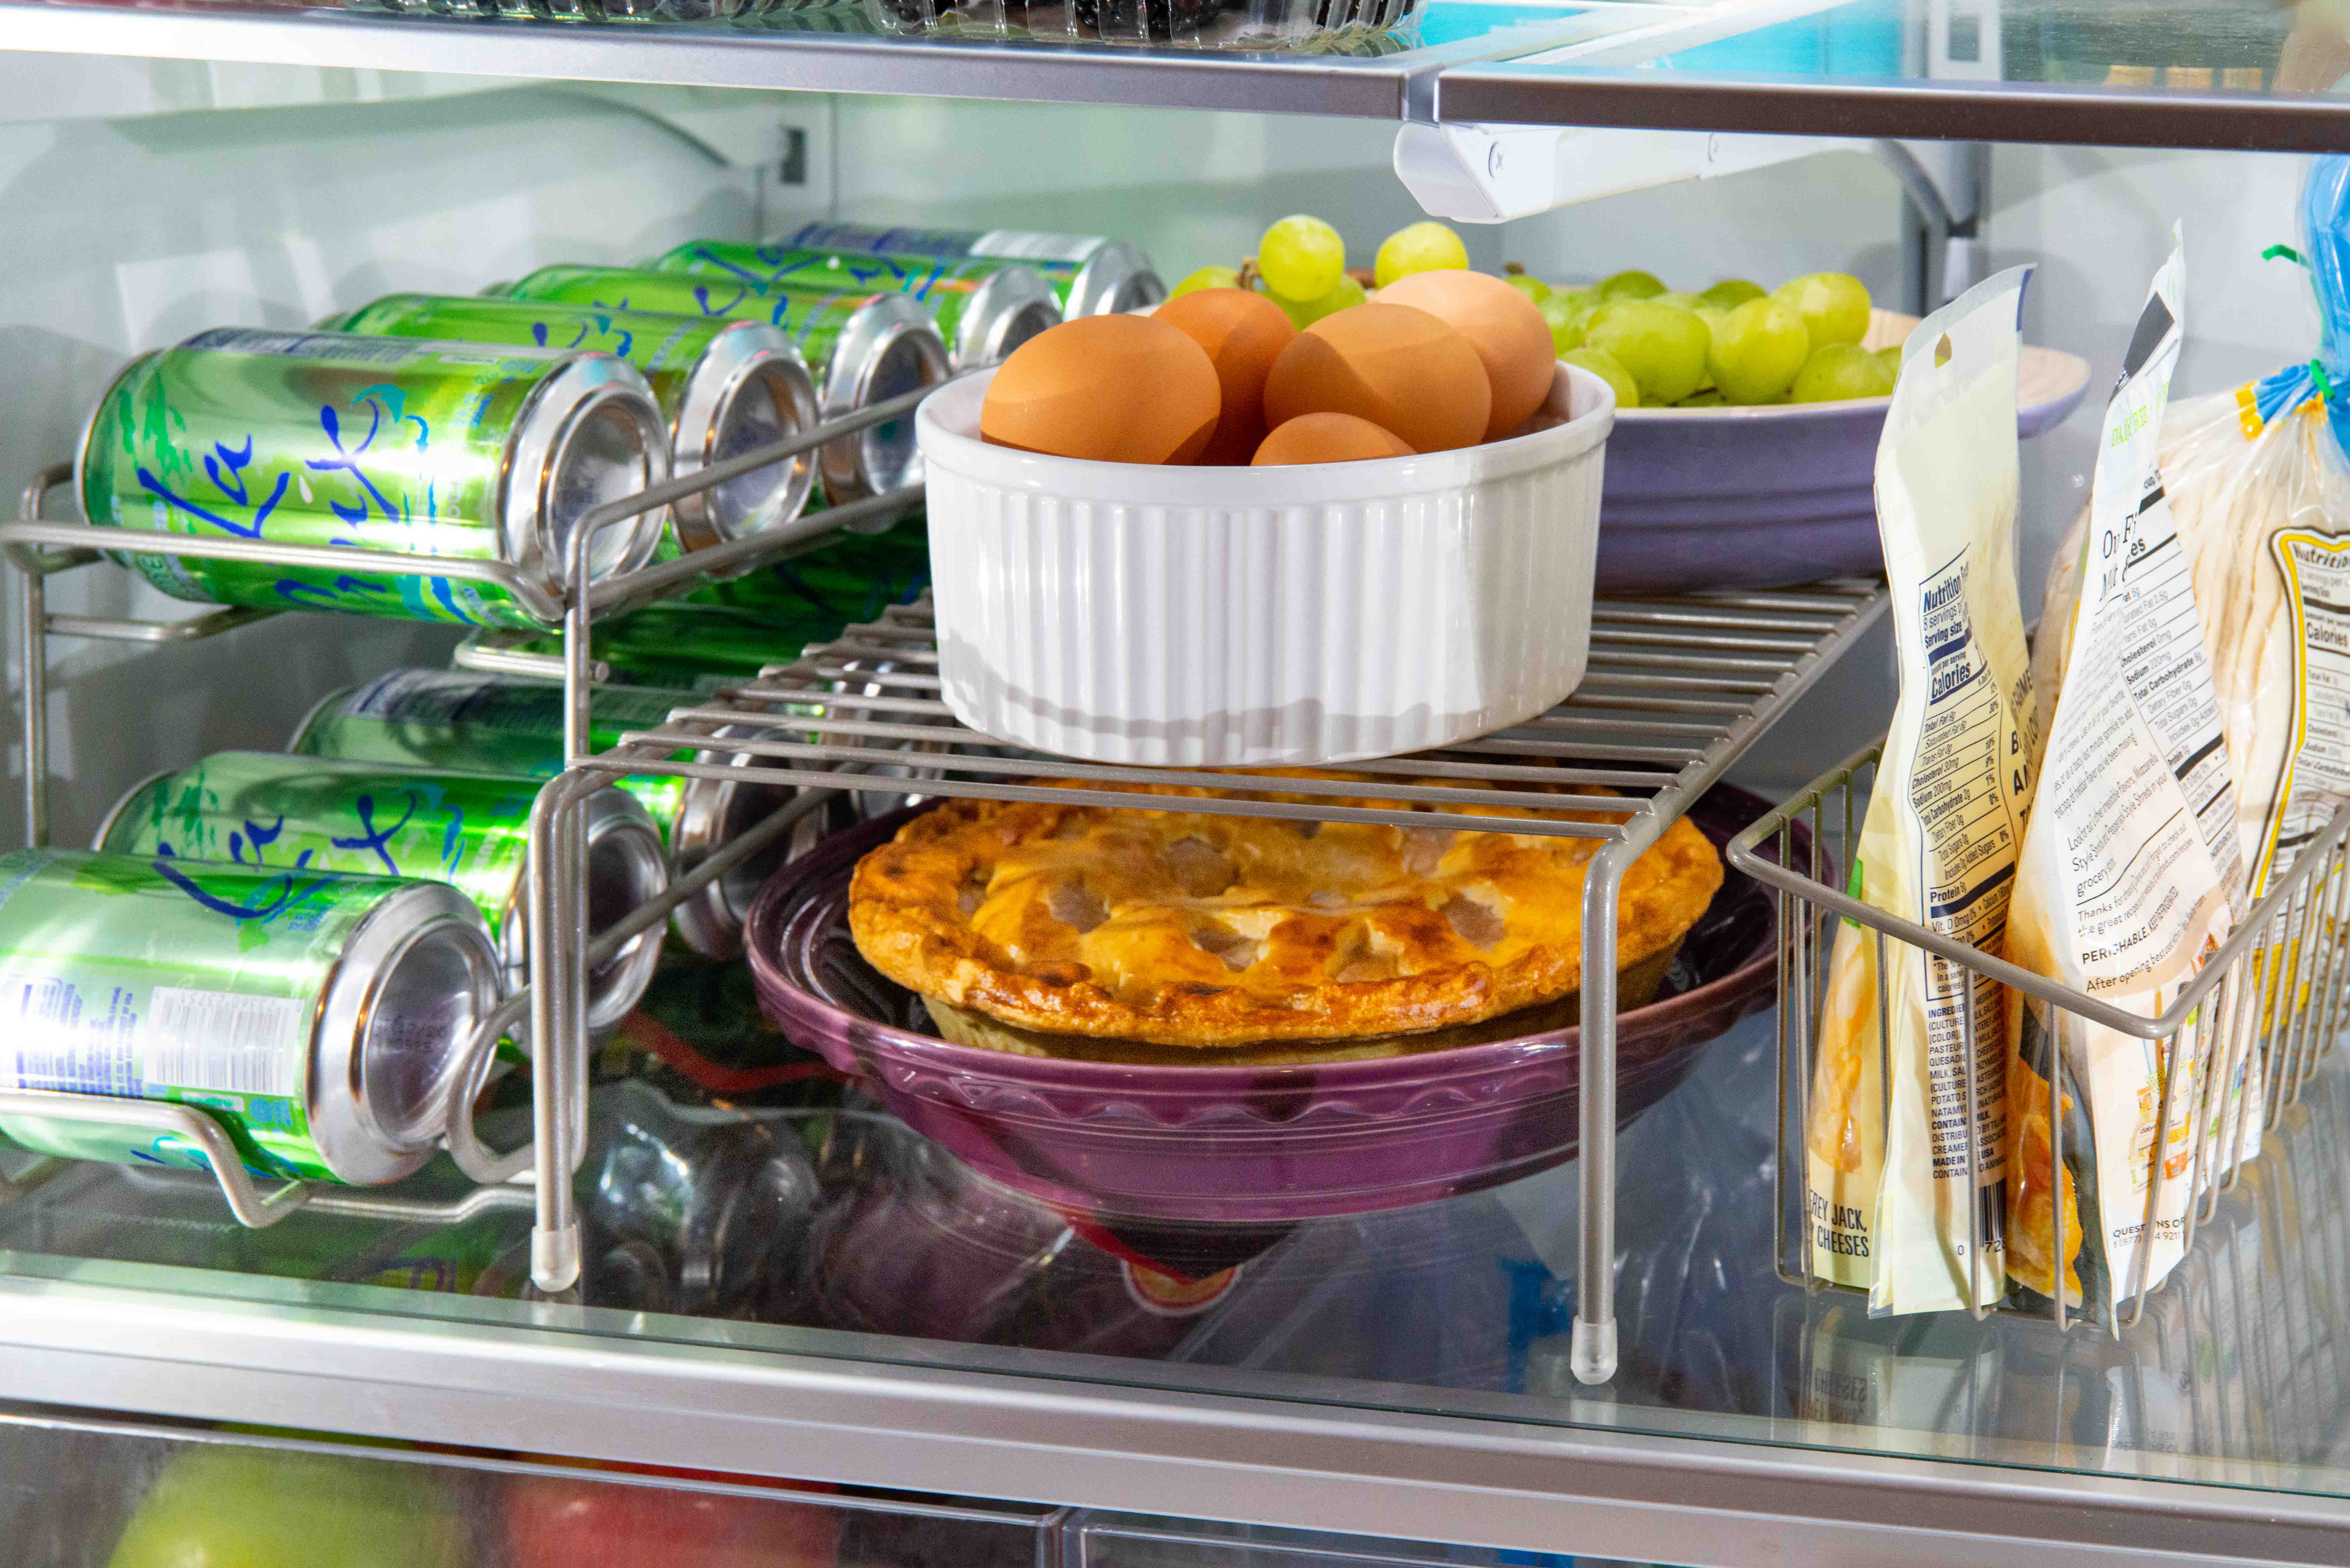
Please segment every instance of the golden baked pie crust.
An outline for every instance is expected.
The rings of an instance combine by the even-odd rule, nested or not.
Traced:
[[[1419,829],[1048,804],[952,800],[916,818],[858,863],[851,883],[848,922],[859,951],[882,973],[924,996],[1027,1030],[1199,1048],[1406,1034],[1478,1022],[1565,996],[1580,989],[1583,886],[1594,840],[1447,830],[1444,814],[1533,815],[1498,790],[1496,807],[1443,807]],[[1703,912],[1722,880],[1715,848],[1691,824],[1679,820],[1625,873],[1618,901],[1618,963],[1627,969],[1673,947]],[[1207,788],[1159,786],[1152,794],[1204,796]],[[1316,798],[1324,804],[1372,805],[1376,800]]]

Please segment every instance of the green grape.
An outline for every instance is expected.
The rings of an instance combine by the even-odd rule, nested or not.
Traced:
[[[1236,268],[1219,265],[1209,265],[1201,267],[1188,275],[1170,290],[1169,297],[1173,298],[1205,290],[1240,287],[1240,275]]]
[[[1290,301],[1317,301],[1336,288],[1345,273],[1345,244],[1337,231],[1326,222],[1308,215],[1295,214],[1280,220],[1269,227],[1260,240],[1256,265],[1271,294]]]
[[[1702,392],[1714,389],[1717,384],[1711,369],[1711,346],[1719,315],[1709,315],[1706,309],[1693,309],[1689,312],[1703,324],[1707,331],[1706,364],[1700,376],[1697,390]]]
[[[1730,401],[1719,389],[1705,389],[1679,400],[1672,406],[1682,408],[1702,408],[1724,406]]]
[[[1585,345],[1609,352],[1634,379],[1644,403],[1672,403],[1695,392],[1705,373],[1710,335],[1705,323],[1692,313],[1658,305],[1651,300],[1619,298],[1608,302],[1591,317],[1585,333]]]
[[[1619,410],[1635,408],[1640,405],[1640,395],[1636,382],[1623,365],[1606,350],[1584,347],[1566,350],[1561,357],[1565,362],[1582,368],[1607,381],[1614,390]]]
[[[1767,292],[1759,286],[1744,278],[1728,278],[1716,283],[1702,292],[1700,297],[1724,309],[1730,309],[1752,299],[1764,297]]]
[[[1794,379],[1791,390],[1792,402],[1809,403],[1880,397],[1891,393],[1896,377],[1876,354],[1851,344],[1831,344],[1813,351]]]
[[[1902,364],[1902,346],[1895,345],[1874,351],[1879,359],[1898,379]]]
[[[1701,302],[1701,296],[1686,291],[1668,290],[1652,297],[1654,303],[1685,310],[1697,311]]]
[[[1797,313],[1769,296],[1745,301],[1728,313],[1715,332],[1709,361],[1714,380],[1731,401],[1742,404],[1760,404],[1788,389],[1810,357],[1809,336]]]
[[[1572,309],[1580,312],[1595,308],[1603,302],[1596,288],[1576,288],[1553,291],[1565,299]]]
[[[1504,281],[1521,291],[1533,302],[1538,305],[1554,295],[1554,291],[1547,282],[1522,272],[1505,275]]]
[[[1538,301],[1536,306],[1549,327],[1555,352],[1562,354],[1579,347],[1583,342],[1585,325],[1577,311],[1568,304],[1566,296],[1554,294]]]
[[[1596,286],[1596,293],[1603,299],[1625,297],[1639,299],[1650,298],[1666,292],[1665,285],[1652,274],[1638,270],[1626,270],[1611,275]]]
[[[1403,276],[1430,270],[1466,270],[1470,263],[1461,237],[1448,226],[1433,221],[1423,221],[1397,231],[1381,243],[1374,260],[1375,286],[1383,287]]]
[[[1320,297],[1310,301],[1297,302],[1274,293],[1268,296],[1289,316],[1294,325],[1301,331],[1325,317],[1366,303],[1367,292],[1359,281],[1342,274],[1337,285]]]
[[[1837,344],[1856,345],[1868,330],[1871,301],[1864,285],[1847,274],[1816,273],[1792,279],[1774,291],[1774,296],[1801,316],[1814,348]]]

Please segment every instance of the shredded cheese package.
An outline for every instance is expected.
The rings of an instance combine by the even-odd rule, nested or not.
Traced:
[[[1858,847],[1860,896],[1869,903],[1985,951],[2000,951],[2032,788],[2034,708],[2016,583],[2019,476],[2016,402],[2020,306],[2029,269],[2017,268],[1987,280],[1921,323],[1909,336],[1877,459],[1876,498],[1892,603],[1900,691]],[[2004,1294],[2004,1037],[2001,990],[1939,957],[1898,943],[1878,975],[1874,932],[1841,930],[1832,962],[1805,1145],[1814,1272],[1837,1282],[1869,1285],[1872,1314],[1902,1314],[1991,1303]]]
[[[2042,621],[2040,654],[2057,649],[2045,752],[2009,917],[2008,958],[2126,1014],[2151,1019],[2166,1010],[2231,929],[2246,894],[2233,774],[2207,653],[2206,621],[2157,456],[2159,430],[2182,340],[2183,257],[2176,249],[2154,279],[2103,424],[2086,528],[2064,580],[2070,612]],[[2043,1298],[2055,1292],[2060,1239],[2067,1301],[2091,1321],[2108,1322],[2122,1296],[2160,1282],[2184,1254],[2185,1214],[2196,1193],[2193,1115],[2209,1062],[2014,992],[2008,1011],[2008,1273]]]
[[[2199,604],[2211,685],[2234,774],[2238,842],[2250,904],[2273,888],[2350,796],[2350,727],[2340,719],[2350,685],[2350,464],[2343,444],[2350,428],[2350,158],[2314,159],[2301,207],[2305,255],[2326,336],[2319,358],[2231,391],[2172,403],[2160,422],[2160,478]],[[2258,1048],[2207,1067],[2217,1075],[2204,1089],[2200,1171],[2207,1185],[2259,1151],[2269,1085]],[[2335,933],[2323,916],[2296,915],[2278,940],[2247,959],[2249,984],[2262,992],[2253,1044],[2308,998],[2282,977],[2334,974]],[[2085,587],[2079,564],[2095,520],[2085,512],[2062,547],[2048,587],[2043,627],[2070,625]],[[2080,679],[2077,658],[2061,679]]]
[[[1838,922],[1823,1002],[1821,1049],[1815,1067],[1806,1139],[1806,1216],[1814,1274],[1830,1282],[1859,1289],[1872,1286],[1878,1243],[1876,1216],[1877,1188],[1882,1174],[1886,1127],[1878,974],[1873,933],[1851,919]]]

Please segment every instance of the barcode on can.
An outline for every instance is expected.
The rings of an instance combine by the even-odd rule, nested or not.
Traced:
[[[292,1098],[302,1096],[307,1054],[305,1043],[307,1007],[298,999],[159,986],[152,993],[147,1028],[142,1032],[140,1073],[148,1086]]]
[[[1000,230],[987,232],[971,244],[970,254],[980,256],[1024,261],[1082,262],[1107,243],[1101,237],[1022,231]]]

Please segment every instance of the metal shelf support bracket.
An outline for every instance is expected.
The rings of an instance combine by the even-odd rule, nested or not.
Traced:
[[[1535,215],[1571,204],[1690,179],[1704,179],[1770,166],[1832,151],[1868,147],[1868,143],[1834,138],[1688,131],[1451,123],[1407,123],[1399,130],[1393,155],[1394,171],[1424,211],[1435,217],[1460,223],[1492,223]]]

